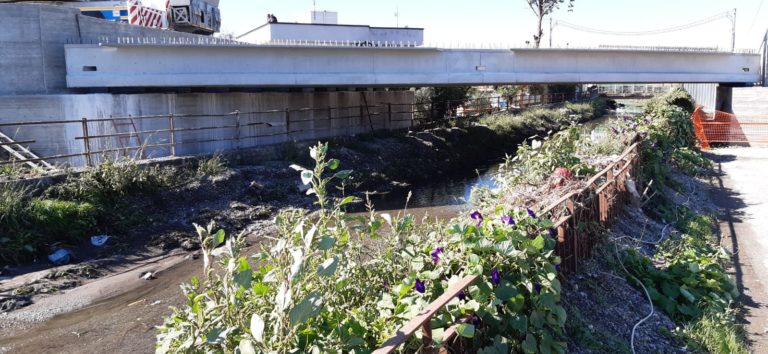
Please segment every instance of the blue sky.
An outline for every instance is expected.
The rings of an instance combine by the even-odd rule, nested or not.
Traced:
[[[394,26],[398,23],[394,13],[399,10],[399,26],[425,27],[425,41],[438,44],[497,43],[508,45],[521,45],[532,38],[535,26],[535,18],[525,0],[320,0],[316,0],[316,9],[321,10],[338,11],[341,24],[366,24],[376,26]],[[577,0],[572,13],[563,8],[554,13],[554,18],[582,26],[617,31],[644,31],[678,26],[716,15],[737,8],[736,48],[757,48],[768,26],[768,0]],[[692,46],[730,48],[731,36],[731,22],[724,17],[706,25],[664,35],[644,36],[616,36],[585,33],[561,26],[554,27],[553,46],[641,45]],[[274,13],[281,22],[308,22],[309,12],[313,7],[313,0],[219,0],[222,17],[222,31],[238,35],[265,22],[267,13]],[[548,43],[549,34],[547,22],[544,41]]]

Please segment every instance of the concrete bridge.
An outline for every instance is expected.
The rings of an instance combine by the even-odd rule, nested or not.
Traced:
[[[135,42],[124,38],[123,43],[65,46],[66,66],[66,83],[69,88],[190,87],[397,87],[506,84],[595,83],[717,83],[729,86],[749,86],[762,81],[761,54],[708,51],[616,49],[450,49],[398,46],[394,43],[376,47],[359,47],[344,45],[213,45],[197,44],[191,40],[171,41],[165,44],[139,39]],[[143,40],[145,44],[135,44]]]

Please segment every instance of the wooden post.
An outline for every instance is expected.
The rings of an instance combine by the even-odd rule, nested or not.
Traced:
[[[580,260],[578,240],[579,240],[579,235],[575,234],[578,232],[577,226],[578,228],[576,217],[575,208],[575,204],[571,196],[566,201],[566,207],[571,217],[569,221],[569,228],[571,232],[571,237],[573,244],[573,266],[572,271],[576,272],[578,268],[578,261]]]
[[[171,156],[176,156],[175,143],[175,133],[174,116],[171,112],[168,117],[169,119],[169,132],[170,148],[170,152]]]
[[[241,147],[240,140],[240,129],[241,125],[240,118],[240,114],[239,110],[235,110],[235,115],[236,121],[235,128],[235,132],[236,150],[239,151]]]
[[[285,132],[289,141],[291,139],[290,122],[290,113],[288,109],[285,109],[285,129],[286,131]]]
[[[86,157],[86,162],[88,167],[94,166],[93,165],[93,163],[91,154],[91,150],[89,140],[89,135],[87,119],[88,118],[82,118],[82,129],[84,146]]]
[[[392,106],[391,102],[389,103],[388,104],[388,123],[387,128],[391,130],[392,128]]]

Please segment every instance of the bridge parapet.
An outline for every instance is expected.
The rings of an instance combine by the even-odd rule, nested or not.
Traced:
[[[151,87],[378,87],[574,83],[725,83],[739,85],[750,85],[761,81],[761,55],[725,52],[696,52],[608,49],[454,49],[422,47],[370,47],[274,45],[265,46],[247,45],[203,45],[190,42],[166,45],[162,43],[129,43],[66,46],[67,85],[71,88]]]

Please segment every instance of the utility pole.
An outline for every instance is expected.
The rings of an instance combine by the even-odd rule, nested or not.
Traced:
[[[735,52],[736,29],[736,20],[737,10],[735,7],[733,11],[732,24],[732,41],[731,52]]]
[[[551,16],[549,20],[550,28],[549,45],[550,48],[552,48],[553,38],[553,20]]]
[[[396,18],[396,27],[399,28],[399,6],[398,8],[397,6],[396,11],[394,15]]]

